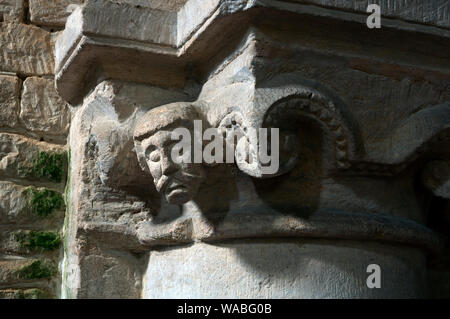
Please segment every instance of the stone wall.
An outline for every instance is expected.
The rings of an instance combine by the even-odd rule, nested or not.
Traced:
[[[63,26],[67,16],[66,5],[81,1],[57,0],[0,0],[0,193],[0,298],[50,298],[59,296],[60,277],[59,262],[62,255],[62,229],[65,207],[64,192],[67,162],[66,140],[71,116],[69,107],[58,95],[54,86],[54,62],[53,53],[56,36]]]

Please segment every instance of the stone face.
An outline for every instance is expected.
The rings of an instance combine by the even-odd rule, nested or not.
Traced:
[[[194,136],[194,120],[201,121],[201,117],[192,104],[186,103],[176,103],[155,108],[144,115],[137,124],[134,134],[135,147],[137,151],[137,155],[142,166],[145,170],[149,171],[153,178],[157,190],[162,194],[166,201],[172,204],[183,204],[194,198],[197,194],[198,188],[205,178],[205,170],[200,163],[193,163],[192,159],[188,162],[181,164],[175,164],[174,160],[180,160],[181,158],[174,159],[170,156],[171,150],[170,141],[172,137],[168,134],[173,128],[182,127],[186,130],[189,126],[190,136]],[[196,142],[201,143],[201,139]]]
[[[17,22],[21,22],[23,18],[23,0],[0,0],[0,22],[12,22],[10,21]]]
[[[67,104],[57,93],[55,89],[53,80],[49,78],[29,77],[23,82],[23,91],[21,99],[21,104],[20,119],[24,126],[30,131],[39,134],[58,136],[65,137],[68,132],[70,121],[70,110]]]
[[[15,127],[18,121],[18,117],[20,88],[20,80],[16,76],[2,75],[0,73],[0,104],[1,108],[0,119],[0,127]]]
[[[37,25],[50,26],[64,26],[67,18],[71,14],[73,7],[69,5],[79,5],[83,4],[84,0],[30,0],[29,3],[30,14],[30,18],[31,22]]]
[[[1,22],[0,40],[1,45],[0,50],[0,70],[4,71],[20,73],[26,75],[40,75],[53,74],[54,67],[53,48],[54,41],[50,33],[37,27],[30,25]]]

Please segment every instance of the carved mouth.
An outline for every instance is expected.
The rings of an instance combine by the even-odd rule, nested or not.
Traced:
[[[166,187],[165,192],[169,194],[173,192],[174,191],[178,191],[187,190],[185,185],[175,180],[172,180]]]
[[[189,200],[190,198],[190,194],[189,190],[187,186],[179,182],[180,181],[172,180],[168,185],[165,190],[165,193],[166,199],[169,203],[174,204],[183,204]]]

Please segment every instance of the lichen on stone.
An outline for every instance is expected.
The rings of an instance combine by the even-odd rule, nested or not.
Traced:
[[[27,206],[33,214],[43,217],[50,215],[54,210],[62,209],[64,202],[63,196],[59,193],[55,191],[44,188],[45,189],[37,189],[33,187],[29,187],[24,190],[25,195],[27,196],[28,202]]]
[[[32,231],[28,232],[19,232],[14,235],[16,240],[21,247],[27,248],[31,250],[40,249],[46,251],[50,251],[56,249],[60,246],[61,240],[60,235],[54,232],[36,231]]]
[[[18,270],[18,277],[22,279],[38,279],[49,278],[55,275],[57,272],[56,266],[52,262],[47,260],[43,261],[39,260],[34,260],[30,265],[25,266]]]

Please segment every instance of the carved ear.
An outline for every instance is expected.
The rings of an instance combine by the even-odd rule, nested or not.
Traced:
[[[143,149],[140,141],[134,140],[134,150],[136,154],[140,168],[145,172],[149,174],[150,174],[150,172],[147,164],[145,160],[144,154],[144,150]]]

